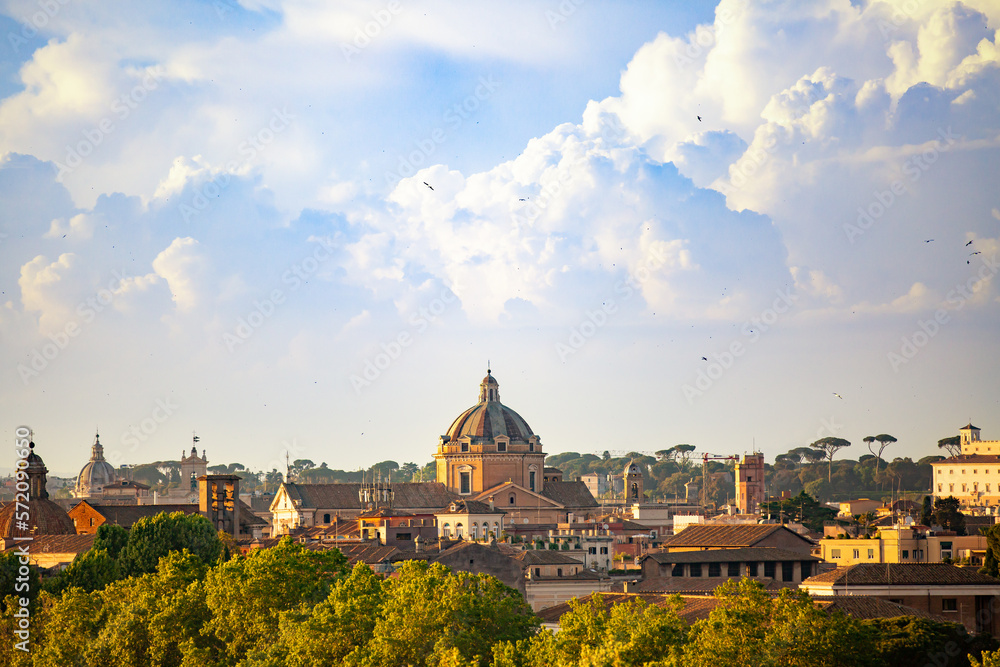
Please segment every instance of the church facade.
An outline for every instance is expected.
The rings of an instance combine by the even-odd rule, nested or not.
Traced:
[[[445,435],[441,435],[434,455],[437,482],[394,484],[388,493],[366,494],[363,484],[299,484],[289,481],[282,485],[271,504],[273,535],[284,534],[297,528],[328,524],[339,518],[354,518],[363,512],[386,507],[418,513],[443,509],[457,501],[477,501],[503,512],[505,523],[556,523],[597,517],[599,505],[582,481],[564,481],[554,468],[545,469],[541,439],[518,413],[500,402],[499,385],[489,369],[479,386],[478,402],[453,420]]]

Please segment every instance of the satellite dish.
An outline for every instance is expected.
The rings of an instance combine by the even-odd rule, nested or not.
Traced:
[[[611,527],[609,525],[608,523],[604,523],[603,526],[604,529],[607,530]]]

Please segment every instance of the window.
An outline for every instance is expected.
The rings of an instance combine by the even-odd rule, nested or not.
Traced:
[[[727,569],[727,575],[730,577],[738,577],[740,573],[739,563],[735,562],[729,562]]]
[[[973,472],[973,474],[978,474],[978,470],[976,469],[974,469]]]
[[[853,549],[853,551],[852,558],[856,560],[860,557],[859,549]]]
[[[608,554],[608,547],[600,547],[600,552],[603,556],[604,555]]]
[[[692,563],[690,566],[690,577],[702,577],[702,568],[700,563]]]
[[[449,523],[444,523],[442,527],[442,533],[445,538],[451,537],[450,536],[451,527]]]
[[[772,561],[764,563],[764,577],[774,578],[776,573],[776,563]]]
[[[683,564],[677,563],[673,565],[671,572],[671,576],[676,577],[683,576]]]
[[[967,484],[964,483],[961,485],[962,487],[961,491],[966,492],[967,490]]]
[[[802,561],[800,564],[801,579],[805,579],[813,575],[812,567],[812,563],[809,561]]]
[[[511,494],[509,497],[509,504],[511,505],[515,505],[516,501],[515,494]]]
[[[954,484],[949,484],[949,491],[952,492],[954,491]]]
[[[721,567],[720,563],[709,563],[708,568],[708,577],[721,577]]]
[[[457,523],[455,527],[455,533],[457,538],[459,538],[463,537],[464,531],[464,525],[461,523]]]
[[[966,474],[966,470],[964,469],[962,469],[961,472],[963,475]]]
[[[950,611],[952,612],[957,611],[957,598],[942,598],[942,611]]]
[[[941,492],[942,490],[943,485],[940,482],[939,484],[938,482],[937,487],[938,492]]]
[[[747,577],[758,577],[758,563],[754,562],[752,563],[747,563]]]
[[[592,555],[596,555],[597,553],[597,547],[589,547],[588,552],[588,553]]]
[[[909,557],[909,551],[907,550],[902,550],[901,554],[901,558],[904,559],[908,559]]]
[[[506,452],[507,450],[507,443],[504,441],[501,441],[497,442],[497,451],[500,452]]]
[[[563,576],[563,572],[562,568],[557,568],[557,575],[558,577],[562,577]]]
[[[461,452],[466,453],[464,452],[469,452],[469,445],[470,444],[462,442],[464,443],[461,443]]]
[[[460,494],[471,494],[471,472],[460,472]]]
[[[412,539],[411,534],[409,533],[398,533],[395,538],[399,541],[408,541]]]
[[[949,469],[949,474],[954,474],[954,469]]]
[[[534,576],[536,577],[540,577],[540,568],[535,568],[534,571]]]
[[[867,555],[868,559],[873,559],[874,557],[874,549],[868,549],[868,553]]]
[[[536,478],[536,471],[529,471],[529,490],[534,491],[536,490],[535,482]]]
[[[326,513],[328,514],[324,514],[323,519],[324,523],[329,524],[330,522],[331,517],[330,514]]]
[[[477,526],[474,522],[470,526],[469,536],[471,540],[476,540],[477,538]]]
[[[836,559],[842,558],[841,557],[841,550],[839,549],[831,549],[831,558]]]
[[[529,442],[529,452],[534,452],[534,443],[530,441]]]
[[[786,582],[790,582],[794,580],[794,562],[784,561],[783,560],[782,564],[782,581]]]

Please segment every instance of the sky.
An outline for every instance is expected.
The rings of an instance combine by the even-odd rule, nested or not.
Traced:
[[[500,385],[501,400],[527,420],[547,452],[652,452],[688,442],[700,453],[776,455],[831,435],[854,443],[837,457],[859,458],[865,436],[889,432],[899,440],[883,456],[927,457],[971,419],[986,439],[1000,439],[1000,290],[1000,2],[822,0],[600,3],[588,0],[487,3],[237,0],[155,3],[7,0],[0,5],[0,427],[12,446],[17,426],[29,425],[51,474],[74,476],[88,459],[95,429],[115,465],[177,459],[196,432],[210,462],[282,469],[287,455],[350,470],[385,460],[427,462],[453,419],[475,401],[488,364]]]

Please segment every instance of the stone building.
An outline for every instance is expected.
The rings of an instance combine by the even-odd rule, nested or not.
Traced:
[[[273,535],[282,535],[296,529],[327,524],[336,517],[353,518],[364,512],[386,507],[418,515],[443,511],[455,501],[472,501],[493,507],[493,513],[505,513],[501,530],[512,523],[565,523],[572,514],[576,519],[595,518],[599,505],[583,482],[562,481],[562,475],[557,469],[545,467],[541,440],[520,415],[500,402],[499,385],[489,369],[480,384],[479,402],[461,413],[440,438],[434,457],[437,468],[437,482],[381,484],[377,489],[365,484],[305,484],[284,482],[271,503]],[[490,517],[490,530],[495,531],[496,518]]]
[[[84,465],[79,474],[72,495],[76,498],[87,498],[103,496],[104,488],[112,485],[119,479],[115,469],[104,457],[103,447],[100,442],[98,433],[92,446],[92,453],[89,461]]]
[[[28,444],[28,454],[17,462],[17,470],[24,470],[27,475],[27,480],[18,484],[27,484],[27,490],[22,490],[23,486],[16,487],[15,501],[4,506],[0,511],[0,536],[6,548],[13,544],[16,538],[31,537],[42,535],[76,535],[73,523],[65,510],[50,499],[46,487],[46,476],[48,471],[42,459],[35,451],[35,445],[33,441]]]
[[[932,485],[932,494],[937,498],[954,496],[965,505],[993,506],[1000,505],[1000,441],[981,441],[981,430],[970,423],[959,430],[961,450],[961,454],[931,464],[933,470]]]

